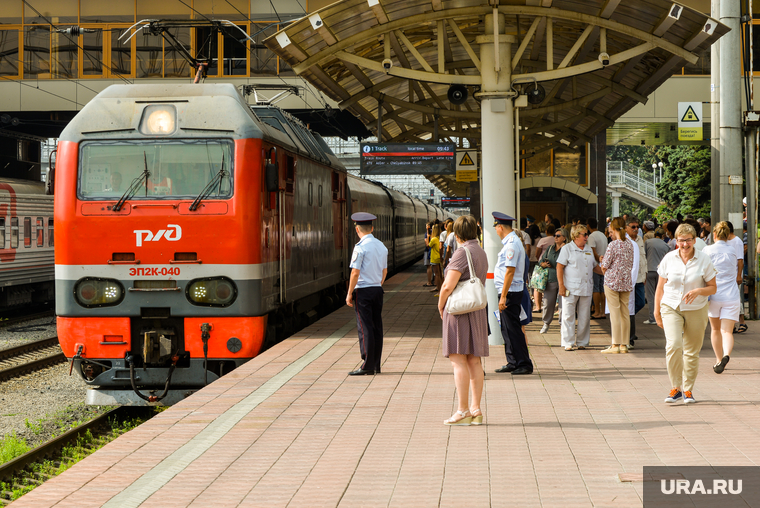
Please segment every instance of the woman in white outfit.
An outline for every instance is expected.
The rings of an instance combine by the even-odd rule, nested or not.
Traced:
[[[713,368],[714,372],[719,374],[723,372],[730,358],[734,342],[733,331],[735,323],[739,321],[740,307],[739,289],[736,283],[738,268],[735,249],[727,243],[730,232],[727,222],[719,222],[713,230],[714,243],[703,250],[711,259],[716,270],[717,292],[709,298],[708,315],[711,327],[711,342],[717,361]]]
[[[573,227],[571,235],[572,241],[561,249],[556,263],[559,292],[562,296],[561,337],[561,343],[566,351],[572,351],[576,348],[581,349],[588,347],[590,339],[590,308],[593,291],[593,273],[598,264],[593,254],[591,247],[587,245],[588,233],[586,226],[578,225]],[[576,310],[578,317],[577,333],[575,324]]]

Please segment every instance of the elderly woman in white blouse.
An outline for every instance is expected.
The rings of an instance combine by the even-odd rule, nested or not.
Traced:
[[[561,249],[557,262],[557,276],[559,287],[559,292],[562,296],[561,343],[567,352],[588,347],[590,339],[590,308],[593,291],[593,271],[601,272],[592,250],[587,244],[589,234],[586,226],[578,225],[572,228],[571,241]],[[576,310],[578,318],[577,332],[575,324]]]
[[[708,296],[716,294],[716,270],[709,255],[695,249],[696,231],[690,224],[680,224],[674,234],[677,248],[664,256],[658,268],[659,278],[655,296],[655,318],[658,326],[664,329],[666,340],[666,357],[667,369],[672,387],[664,402],[676,402],[681,399],[687,404],[696,402],[692,391],[698,372],[699,354],[703,344],[705,330],[708,320]]]

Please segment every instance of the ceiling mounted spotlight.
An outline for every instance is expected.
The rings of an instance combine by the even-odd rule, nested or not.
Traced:
[[[524,90],[525,95],[527,95],[529,104],[536,105],[543,102],[546,96],[545,90],[542,86],[537,83],[532,83],[527,86]]]
[[[467,100],[468,96],[468,92],[467,88],[463,85],[459,84],[452,84],[448,90],[447,95],[449,102],[455,105],[459,105],[464,104]]]

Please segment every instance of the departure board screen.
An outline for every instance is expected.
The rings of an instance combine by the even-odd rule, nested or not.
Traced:
[[[456,175],[456,145],[452,143],[431,143],[413,144],[391,143],[361,143],[360,148],[360,169],[362,175],[407,174],[432,175]]]

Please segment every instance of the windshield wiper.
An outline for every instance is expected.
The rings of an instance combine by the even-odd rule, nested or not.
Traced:
[[[147,181],[150,176],[150,173],[147,166],[147,156],[145,151],[144,153],[144,170],[141,175],[135,178],[131,183],[129,187],[114,206],[112,210],[116,212],[120,211],[127,200],[134,196],[139,188],[145,183],[146,195],[147,197]]]
[[[221,168],[219,172],[215,176],[204,188],[201,192],[195,199],[188,209],[191,211],[195,211],[199,208],[201,201],[207,197],[212,193],[214,188],[218,181],[219,185],[219,192],[221,192],[221,187],[223,178],[229,174],[224,168],[224,155],[223,153]]]

